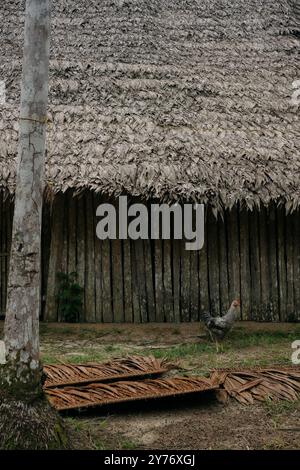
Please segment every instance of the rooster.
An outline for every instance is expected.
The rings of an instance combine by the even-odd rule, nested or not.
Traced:
[[[219,352],[219,345],[218,340],[221,340],[229,333],[233,326],[235,321],[239,318],[240,301],[237,299],[232,302],[230,308],[224,316],[220,317],[214,317],[207,313],[202,314],[201,318],[205,325],[212,339],[216,344],[217,352]]]

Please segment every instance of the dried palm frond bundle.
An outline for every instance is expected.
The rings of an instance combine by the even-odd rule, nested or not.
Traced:
[[[210,379],[214,385],[218,385],[219,389],[217,395],[221,402],[226,402],[231,397],[244,404],[253,404],[255,400],[262,401],[269,399],[276,401],[281,400],[296,401],[300,395],[300,367],[276,367],[272,368],[261,368],[242,370],[228,370],[224,369],[218,370],[214,370],[211,375]]]
[[[167,397],[174,397],[180,395],[203,392],[217,389],[219,385],[213,385],[210,380],[202,377],[192,378],[179,377],[170,379],[151,379],[140,381],[121,381],[108,384],[106,383],[95,383],[83,386],[45,389],[47,396],[51,404],[58,410],[66,410],[113,404],[141,400],[146,400]]]
[[[100,364],[98,363],[76,364],[62,364],[48,365],[44,366],[44,372],[46,376],[46,380],[44,384],[44,389],[62,386],[88,383],[103,382],[138,377],[143,377],[163,374],[173,367],[171,363],[164,359],[157,359],[152,356],[145,357],[135,356],[131,356],[126,358],[116,358],[109,362]]]

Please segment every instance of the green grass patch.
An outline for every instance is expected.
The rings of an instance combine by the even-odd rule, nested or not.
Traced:
[[[242,348],[252,346],[259,346],[270,345],[280,343],[284,341],[291,342],[295,340],[300,338],[300,327],[296,327],[294,331],[280,331],[278,330],[269,332],[265,331],[249,332],[243,328],[235,329],[228,337],[225,343],[226,345],[237,346]]]
[[[157,358],[166,358],[171,361],[179,363],[184,368],[193,370],[186,373],[198,374],[202,373],[206,374],[212,368],[222,368],[253,367],[257,366],[264,367],[276,364],[289,365],[291,358],[291,343],[296,339],[300,339],[300,325],[291,331],[248,331],[244,328],[238,327],[222,342],[221,351],[217,353],[215,344],[209,340],[195,338],[193,342],[175,344],[168,347],[154,348],[145,344],[138,345],[129,341],[125,342],[101,342],[95,335],[94,340],[78,343],[78,335],[71,336],[71,344],[68,338],[57,347],[55,344],[56,336],[53,332],[53,347],[52,338],[48,340],[49,331],[46,324],[47,338],[44,344],[42,359],[45,364],[61,362],[77,363],[92,362],[101,362],[109,360],[115,357],[124,357],[128,355],[152,355]],[[176,327],[172,330],[175,336],[180,333],[180,329]],[[156,341],[163,343],[163,335]],[[72,329],[64,326],[64,332]],[[74,337],[74,349],[70,347]],[[128,332],[123,331],[123,334],[128,336]],[[87,329],[86,333],[89,334],[91,330]],[[84,337],[85,330],[81,333]]]
[[[274,401],[270,399],[263,403],[266,409],[268,414],[273,417],[277,417],[278,415],[290,413],[300,410],[300,399],[296,401],[292,402],[286,400]]]

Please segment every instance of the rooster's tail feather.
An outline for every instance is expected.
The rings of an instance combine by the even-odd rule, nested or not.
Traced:
[[[204,323],[207,327],[208,326],[211,324],[212,317],[209,313],[205,312],[201,314],[200,318]]]

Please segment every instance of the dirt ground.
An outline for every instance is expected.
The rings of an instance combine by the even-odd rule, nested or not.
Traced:
[[[65,421],[72,435],[72,447],[78,449],[296,449],[300,449],[300,401],[293,403],[286,402],[257,404],[253,406],[243,406],[232,400],[228,405],[220,404],[213,395],[199,396],[154,402],[140,402],[133,405],[107,409],[100,408],[84,413],[65,416]],[[125,325],[107,324],[103,325],[41,324],[41,352],[43,363],[53,363],[62,361],[76,363],[94,361],[101,361],[130,354],[153,355],[157,357],[166,357],[179,365],[182,370],[172,371],[172,375],[206,375],[212,367],[237,367],[282,364],[287,365],[291,363],[291,343],[296,339],[300,339],[300,324],[271,324],[244,322],[236,325],[235,329],[224,343],[221,353],[217,353],[214,345],[203,336],[203,331],[198,323],[171,325],[165,324]],[[2,335],[1,330],[4,324],[0,322],[0,340]]]
[[[98,438],[102,441],[106,448],[125,448],[154,449],[248,449],[300,449],[300,412],[299,404],[292,409],[278,410],[269,410],[266,406],[260,405],[245,407],[233,402],[226,406],[221,405],[213,400],[204,403],[200,398],[198,402],[194,401],[188,405],[182,400],[180,404],[157,410],[153,408],[112,415],[107,418],[105,427],[99,434]],[[91,418],[90,423],[86,422],[86,426],[96,425],[97,418]]]

